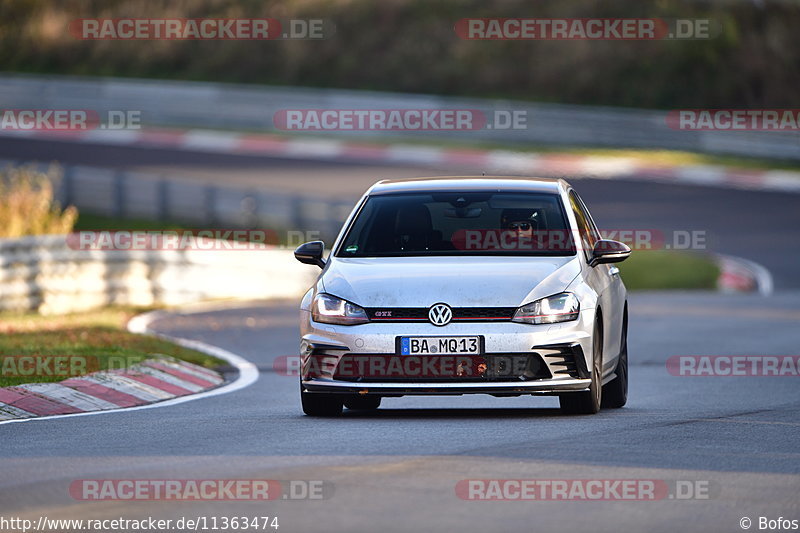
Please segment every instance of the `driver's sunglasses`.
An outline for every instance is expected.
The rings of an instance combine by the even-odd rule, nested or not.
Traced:
[[[509,229],[517,231],[527,231],[531,230],[532,226],[529,222],[513,222],[509,224]]]

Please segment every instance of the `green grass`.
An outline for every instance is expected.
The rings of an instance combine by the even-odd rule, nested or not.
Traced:
[[[213,225],[202,227],[192,224],[184,224],[178,221],[165,221],[138,219],[117,218],[80,212],[79,216],[73,231],[116,231],[125,230],[129,231],[150,232],[168,231],[173,232],[185,232],[220,229],[218,230],[242,229],[246,228],[233,228],[229,225]],[[267,232],[265,244],[279,246],[288,246],[288,233],[285,228],[274,226],[253,228],[253,230],[263,230]],[[250,235],[245,235],[240,238],[235,235],[229,237],[234,240],[245,240],[249,238],[255,241],[262,237],[258,233]]]
[[[484,140],[475,141],[432,137],[421,138],[386,135],[378,137],[365,133],[363,137],[356,135],[344,139],[336,134],[326,135],[303,132],[267,131],[260,129],[232,129],[218,128],[219,131],[256,134],[263,134],[290,139],[323,140],[345,140],[346,142],[378,147],[382,147],[393,144],[401,144],[431,148],[477,150],[503,150],[526,153],[550,155],[568,155],[630,159],[639,164],[657,166],[682,166],[705,165],[721,166],[751,170],[785,170],[796,171],[800,170],[800,161],[789,159],[777,159],[704,153],[679,150],[635,148],[620,148],[593,146],[572,146]],[[193,128],[188,124],[173,124],[177,128]]]
[[[128,333],[124,326],[128,319],[137,314],[140,310],[129,308],[111,308],[103,310],[52,317],[41,316],[33,313],[18,314],[0,313],[0,363],[11,364],[5,359],[10,356],[77,356],[76,361],[88,363],[86,368],[90,371],[129,366],[148,358],[152,354],[163,354],[210,368],[225,365],[223,361],[197,351],[181,347],[166,341],[148,336]],[[0,383],[1,387],[37,382],[57,382],[72,376],[58,375],[40,375],[19,377],[0,370]],[[7,369],[12,367],[0,366]]]
[[[177,231],[187,229],[187,226],[174,221],[167,221],[136,219],[124,219],[92,214],[81,211],[75,224],[74,231],[93,231],[91,230],[104,231],[126,230],[135,231]]]
[[[633,252],[627,260],[619,264],[622,278],[628,290],[708,289],[714,289],[719,272],[718,266],[707,256],[683,252],[656,250],[641,250]]]
[[[383,136],[379,138],[365,135],[363,138],[355,136],[344,139],[348,142],[380,147],[392,144],[402,144],[434,148],[474,150],[505,150],[525,153],[551,155],[567,155],[629,159],[642,165],[663,166],[680,166],[709,165],[739,168],[751,170],[800,170],[800,161],[739,156],[720,155],[677,150],[659,149],[617,148],[586,146],[572,146],[482,141],[452,140],[444,138],[421,138],[394,136]],[[342,139],[334,135],[328,136],[300,133],[292,133],[275,131],[251,130],[250,134],[267,133],[272,136],[291,138],[302,138],[310,140]]]

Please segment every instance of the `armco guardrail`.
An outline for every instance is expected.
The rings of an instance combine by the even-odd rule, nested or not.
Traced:
[[[178,305],[210,300],[229,299],[298,298],[313,284],[318,268],[296,263],[290,250],[276,249],[254,250],[123,250],[109,251],[72,249],[63,234],[0,240],[0,310],[15,311],[38,311],[44,314],[57,314],[91,309],[113,304],[142,306],[161,305]]]
[[[358,198],[328,198],[317,196],[277,192],[225,184],[220,185],[199,183],[185,177],[124,171],[116,169],[75,165],[60,167],[62,176],[56,186],[57,198],[61,205],[74,205],[85,212],[122,219],[135,219],[173,221],[200,228],[225,228],[268,229],[277,233],[281,242],[292,242],[288,231],[308,233],[312,237],[332,242]],[[0,169],[20,164],[31,165],[44,173],[49,168],[48,164],[19,161],[0,160]]]
[[[665,111],[563,105],[346,90],[251,86],[197,82],[36,76],[5,73],[0,76],[0,108],[92,109],[102,113],[109,110],[141,110],[143,124],[154,126],[171,126],[266,131],[274,131],[273,116],[277,111],[287,109],[380,109],[403,108],[426,109],[475,109],[491,115],[494,111],[526,111],[527,129],[483,129],[474,131],[422,132],[372,131],[368,133],[348,132],[331,132],[326,134],[340,136],[443,137],[466,140],[540,144],[658,148],[771,158],[800,159],[800,132],[780,132],[681,131],[667,128]]]

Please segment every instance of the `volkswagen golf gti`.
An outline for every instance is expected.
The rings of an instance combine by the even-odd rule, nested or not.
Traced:
[[[345,223],[327,258],[321,240],[300,245],[294,255],[300,262],[319,266],[322,270],[314,286],[304,296],[301,303],[300,388],[303,411],[311,416],[336,416],[344,408],[360,410],[377,409],[384,396],[488,394],[499,397],[527,395],[557,395],[563,412],[592,415],[602,407],[619,408],[626,404],[628,381],[626,289],[614,264],[628,258],[631,249],[622,242],[603,239],[583,200],[566,181],[558,179],[499,177],[462,177],[389,180],[377,182],[365,193]]]

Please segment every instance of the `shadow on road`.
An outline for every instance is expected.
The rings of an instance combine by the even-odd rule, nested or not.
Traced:
[[[352,411],[345,409],[341,418],[359,418],[382,419],[393,418],[416,419],[435,419],[471,418],[484,420],[491,418],[548,418],[552,417],[575,418],[586,418],[569,415],[564,415],[558,408],[485,408],[443,409],[439,408],[427,409],[382,409],[372,411]]]

